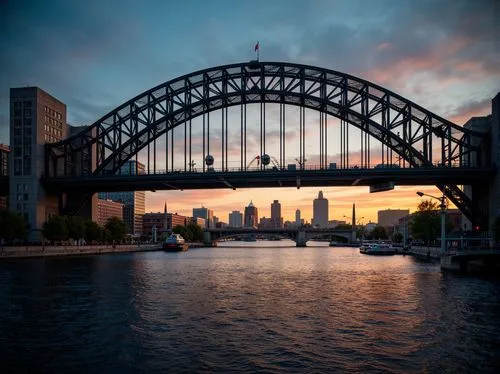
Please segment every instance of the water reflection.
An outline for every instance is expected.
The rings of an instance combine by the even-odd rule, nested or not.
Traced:
[[[35,368],[45,371],[109,371],[130,372],[257,371],[317,372],[347,371],[433,372],[443,369],[463,372],[481,368],[492,373],[498,363],[496,348],[500,342],[500,302],[498,281],[441,274],[437,265],[417,262],[411,258],[399,256],[379,257],[363,256],[354,248],[309,247],[247,248],[243,242],[241,248],[225,247],[192,250],[181,253],[154,253],[111,255],[76,258],[0,262],[0,359],[10,371],[28,371]]]

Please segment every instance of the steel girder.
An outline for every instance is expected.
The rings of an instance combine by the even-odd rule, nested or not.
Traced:
[[[473,166],[471,162],[480,158],[475,154],[487,135],[463,128],[386,89],[359,78],[331,70],[310,66],[289,63],[269,62],[253,62],[220,66],[199,71],[168,81],[141,94],[111,111],[82,132],[61,142],[47,145],[46,177],[113,174],[128,160],[160,136],[195,117],[235,105],[255,103],[279,103],[313,109],[339,118],[364,131],[398,154],[410,167],[431,166],[437,159],[441,167],[464,166]],[[473,214],[465,207],[470,204],[465,195],[456,185],[439,187],[470,219]]]

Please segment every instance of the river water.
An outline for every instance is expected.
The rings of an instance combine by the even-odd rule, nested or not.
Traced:
[[[0,372],[122,373],[209,372],[267,373],[320,372],[457,373],[498,372],[500,365],[500,280],[441,273],[438,265],[419,261],[407,256],[378,257],[363,255],[353,248],[331,248],[322,243],[306,248],[295,248],[290,241],[247,243],[223,243],[217,248],[194,249],[181,253],[154,252],[66,258],[32,259],[0,262]]]

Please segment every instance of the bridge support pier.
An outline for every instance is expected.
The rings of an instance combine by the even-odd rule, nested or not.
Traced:
[[[296,247],[306,247],[307,240],[306,233],[305,231],[298,231],[295,240],[296,243]]]
[[[212,235],[210,232],[206,231],[204,231],[203,234],[204,240],[203,238],[204,246],[207,247],[215,247],[217,246],[216,242],[213,237],[212,239]]]

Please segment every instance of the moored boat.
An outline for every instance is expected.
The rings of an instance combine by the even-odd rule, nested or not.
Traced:
[[[171,252],[186,251],[188,250],[188,246],[186,243],[184,238],[179,234],[172,233],[167,239],[166,239],[163,245],[163,250]]]
[[[394,255],[396,252],[392,245],[387,243],[370,243],[366,242],[361,245],[360,249],[360,253],[372,255]]]

